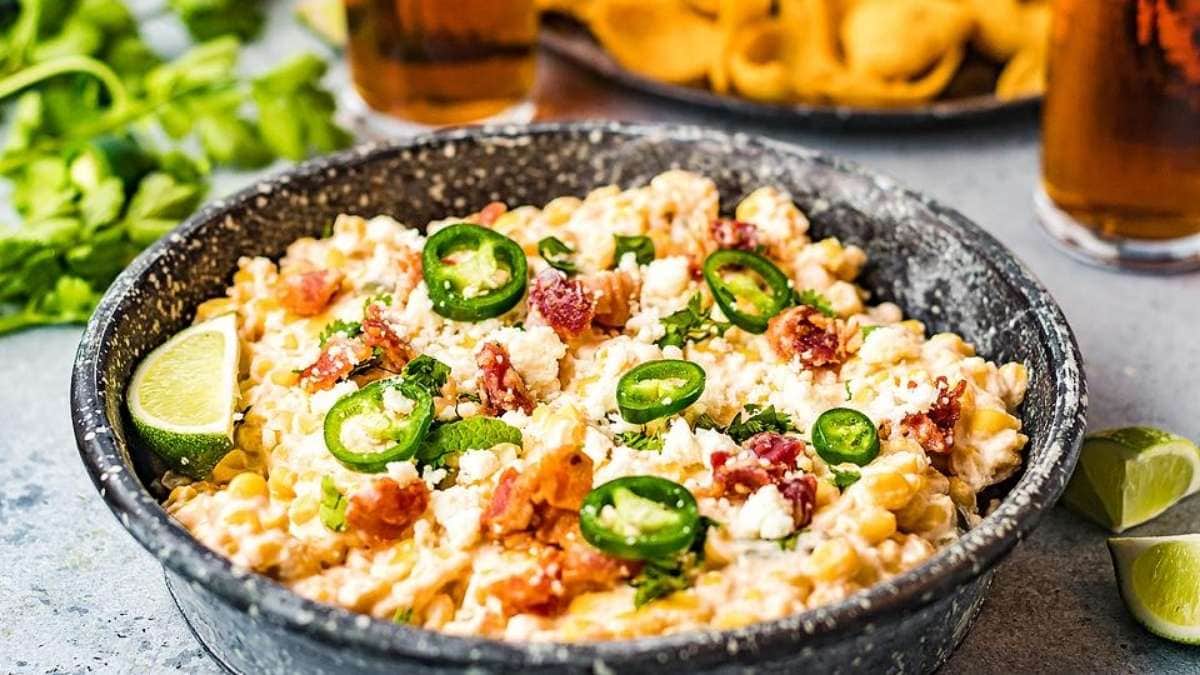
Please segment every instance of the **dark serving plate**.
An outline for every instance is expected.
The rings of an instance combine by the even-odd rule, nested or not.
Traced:
[[[1028,533],[1059,496],[1076,462],[1087,403],[1080,356],[1063,314],[1040,283],[997,241],[962,216],[873,173],[795,146],[703,129],[594,123],[463,130],[356,149],[301,165],[206,208],[138,257],[109,289],[82,337],[73,374],[71,401],[75,434],[83,461],[104,500],[136,539],[161,561],[178,604],[200,640],[230,669],[248,673],[443,671],[471,669],[518,672],[651,672],[665,667],[702,672],[754,668],[768,672],[927,671],[942,663],[966,632],[983,601],[995,564]],[[635,185],[669,168],[689,168],[714,178],[726,205],[765,183],[785,187],[808,214],[816,236],[835,235],[865,248],[871,258],[861,281],[877,300],[893,300],[933,330],[958,330],[988,358],[1025,362],[1032,376],[1021,418],[1030,440],[1022,473],[998,492],[999,504],[979,525],[919,567],[837,604],[735,630],[694,632],[635,640],[587,644],[525,644],[449,636],[377,620],[306,600],[268,578],[237,568],[196,541],[164,512],[152,491],[148,455],[131,440],[122,393],[139,358],[189,323],[197,304],[224,291],[241,255],[279,256],[296,237],[318,234],[338,213],[391,214],[410,224],[477,209],[493,200],[536,204],[610,183]]]
[[[955,124],[975,123],[1033,114],[1041,103],[1041,96],[1029,96],[1006,101],[991,95],[976,95],[934,101],[920,106],[889,108],[873,108],[795,103],[770,104],[730,95],[718,95],[707,89],[665,83],[641,76],[624,68],[610,56],[583,25],[568,17],[550,14],[543,18],[540,41],[549,50],[620,85],[654,96],[728,115],[806,127],[851,130],[891,130],[925,128]]]

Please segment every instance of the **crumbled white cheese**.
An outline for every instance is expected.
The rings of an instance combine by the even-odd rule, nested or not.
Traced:
[[[431,493],[431,505],[434,517],[444,530],[446,539],[452,547],[462,550],[474,544],[479,538],[482,510],[479,493],[468,487],[454,486],[444,490],[436,490]]]
[[[459,458],[459,464],[458,483],[463,484],[470,484],[482,482],[494,473],[499,467],[499,461],[494,452],[484,449],[477,449],[464,451]]]
[[[738,511],[736,516],[730,524],[731,533],[738,539],[764,539],[771,540],[785,537],[795,529],[792,513],[793,509],[791,502],[786,499],[774,485],[767,485],[760,488],[750,496]]]
[[[559,390],[559,362],[566,354],[567,348],[551,327],[542,325],[529,325],[523,330],[511,327],[502,328],[491,333],[487,339],[503,345],[510,356],[512,367],[521,375],[528,390],[538,399],[546,399]]]

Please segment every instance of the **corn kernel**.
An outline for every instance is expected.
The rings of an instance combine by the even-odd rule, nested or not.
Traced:
[[[231,298],[213,298],[202,303],[197,307],[195,321],[200,322],[205,321],[211,318],[236,310],[236,306]]]
[[[251,508],[235,508],[225,511],[221,516],[221,520],[228,525],[234,526],[241,525],[247,526],[256,531],[261,531],[262,526],[255,509]]]
[[[858,522],[858,533],[873,546],[886,539],[896,532],[897,526],[897,517],[892,513],[884,509],[874,508],[861,515]]]
[[[734,610],[721,613],[714,617],[713,622],[713,626],[718,629],[732,629],[741,627],[757,622],[759,618],[747,612]]]
[[[819,509],[835,501],[840,496],[840,490],[830,482],[826,481],[818,481],[815,499],[815,506]]]
[[[326,249],[326,255],[325,264],[327,268],[337,269],[343,267],[346,263],[346,257],[342,251],[331,246],[330,248]]]
[[[319,502],[314,497],[308,496],[302,496],[295,499],[291,504],[289,508],[289,517],[293,523],[299,524],[303,524],[309,521],[317,515],[319,508]]]
[[[272,471],[268,479],[268,485],[271,496],[278,500],[289,500],[295,497],[294,486],[296,478],[295,473],[289,469],[281,466]]]
[[[819,543],[810,555],[809,563],[813,570],[813,575],[823,581],[830,582],[846,578],[852,575],[858,570],[860,563],[857,552],[849,543],[842,539],[832,539]]]
[[[905,329],[918,335],[923,336],[925,332],[925,327],[923,323],[917,320],[910,319],[900,322],[898,325]]]
[[[287,370],[277,370],[271,374],[270,381],[278,386],[289,387],[297,385],[299,381],[299,374],[293,371]]]
[[[226,483],[230,482],[237,476],[247,471],[250,463],[249,459],[245,451],[235,448],[226,454],[214,467],[212,471],[212,480],[219,483]]]
[[[865,476],[862,481],[863,488],[871,497],[875,503],[884,508],[893,511],[904,507],[912,497],[915,491],[913,486],[900,474],[892,472],[886,472]]]
[[[258,560],[256,566],[271,566],[279,561],[283,548],[282,542],[277,539],[271,538],[265,538],[258,542],[258,546],[256,552]]]
[[[980,435],[992,435],[1008,429],[1019,429],[1020,421],[1015,417],[1003,411],[984,408],[976,409],[970,420],[970,429],[972,433]]]
[[[969,484],[957,477],[951,477],[949,480],[949,495],[954,503],[958,505],[966,508],[972,512],[976,511],[977,502],[976,499],[976,494]]]
[[[248,472],[244,472],[238,474],[231,479],[227,488],[230,493],[235,496],[246,499],[266,497],[268,493],[268,488],[267,483],[259,473]]]

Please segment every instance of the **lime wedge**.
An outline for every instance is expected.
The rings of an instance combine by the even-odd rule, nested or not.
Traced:
[[[1132,427],[1101,432],[1090,436],[1084,442],[1079,464],[1064,494],[1064,504],[1086,517],[1117,533],[1155,518],[1182,499],[1200,490],[1200,449],[1191,441],[1169,433],[1146,427]]]
[[[196,478],[206,478],[214,466],[232,446],[233,418],[238,392],[239,343],[235,315],[227,314],[184,330],[150,353],[136,369],[127,393],[129,410],[135,426],[146,445],[178,472]]]
[[[1127,606],[1141,624],[1153,633],[1173,641],[1200,645],[1200,533],[1178,536],[1134,538],[1111,538],[1108,542],[1122,596]]]
[[[295,8],[296,17],[310,30],[329,45],[335,47],[345,47],[347,40],[347,32],[345,11],[342,0],[299,0]]]

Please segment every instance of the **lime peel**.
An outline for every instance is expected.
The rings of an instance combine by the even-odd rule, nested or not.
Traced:
[[[1187,644],[1200,645],[1200,533],[1176,536],[1132,538],[1109,538],[1108,543],[1122,597],[1134,617],[1150,631],[1164,638]]]
[[[207,478],[213,467],[232,447],[234,416],[238,395],[238,369],[240,354],[236,315],[226,314],[183,330],[145,357],[135,371],[127,391],[127,403],[131,418],[143,442],[175,471],[199,479]]]

